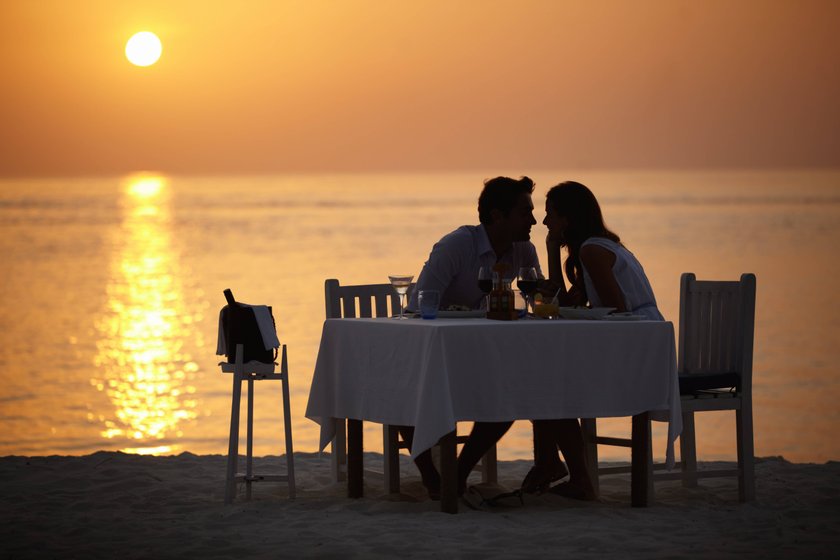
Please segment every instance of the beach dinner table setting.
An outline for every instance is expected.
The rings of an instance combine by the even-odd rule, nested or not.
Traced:
[[[474,312],[446,313],[432,320],[417,318],[353,318],[325,320],[305,417],[321,425],[320,448],[324,449],[347,423],[347,473],[349,497],[362,497],[362,421],[415,427],[411,458],[439,443],[441,447],[441,511],[457,513],[455,428],[460,421],[501,421],[570,418],[632,417],[631,500],[634,506],[647,506],[649,498],[651,444],[649,419],[669,422],[665,463],[674,466],[674,442],[681,430],[681,415],[673,323],[660,321],[610,319],[609,315],[580,313],[581,319],[543,319],[531,317],[506,321],[488,319]]]

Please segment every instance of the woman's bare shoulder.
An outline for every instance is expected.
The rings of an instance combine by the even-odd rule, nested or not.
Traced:
[[[598,265],[610,267],[614,264],[616,257],[615,253],[609,249],[601,245],[593,244],[585,244],[580,249],[580,258],[582,263],[590,270]]]

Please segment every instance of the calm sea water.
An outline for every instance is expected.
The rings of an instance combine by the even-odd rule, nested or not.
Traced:
[[[147,453],[226,453],[230,405],[230,378],[218,372],[215,350],[219,309],[224,305],[223,289],[230,287],[241,301],[273,305],[281,341],[289,346],[295,450],[316,451],[319,427],[303,417],[324,315],[323,281],[334,276],[345,283],[384,283],[390,273],[418,273],[433,242],[460,224],[476,223],[476,200],[484,175],[467,173],[427,175],[320,175],[217,178],[144,176],[102,179],[0,180],[0,247],[4,256],[0,305],[0,455],[84,454],[103,449]],[[666,318],[677,322],[679,273],[692,270],[702,279],[736,278],[744,271],[758,274],[758,295],[754,374],[756,454],[781,455],[800,462],[840,459],[837,431],[840,394],[837,247],[840,243],[840,172],[583,172],[533,173],[538,185],[534,198],[540,221],[546,189],[570,177],[587,183],[601,200],[607,222],[643,262]],[[283,451],[279,384],[262,383],[256,393],[256,453],[277,455]],[[698,421],[699,454],[705,459],[734,458],[734,413],[705,413]],[[499,454],[506,459],[530,457],[530,427],[519,421],[502,443]],[[379,427],[370,423],[365,446],[381,451]],[[545,229],[540,223],[532,232],[543,262]],[[629,430],[629,421],[600,422],[616,435]],[[606,458],[626,458],[622,450],[603,450]],[[663,454],[662,429],[656,430],[656,452]]]

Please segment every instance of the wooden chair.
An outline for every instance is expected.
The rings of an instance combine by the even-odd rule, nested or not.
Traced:
[[[219,364],[223,373],[232,373],[233,381],[231,419],[225,490],[225,504],[231,504],[236,493],[236,482],[246,482],[246,499],[250,500],[252,482],[264,481],[287,482],[290,498],[295,498],[295,481],[289,387],[288,382],[288,366],[286,346],[282,344],[280,371],[275,373],[275,364],[269,364],[253,361],[243,364],[244,348],[242,344],[237,344],[234,364],[223,362]],[[255,474],[253,467],[253,422],[254,382],[260,380],[279,380],[282,384],[282,394],[285,434],[286,460],[286,474]],[[237,473],[239,444],[239,432],[241,385],[244,380],[248,383],[246,454],[246,473]]]
[[[399,298],[391,284],[352,285],[341,285],[337,279],[327,279],[325,283],[326,318],[353,318],[388,317],[399,308]],[[384,464],[383,468],[385,491],[391,493],[399,493],[399,450],[408,448],[407,444],[399,438],[397,427],[383,424],[383,444]],[[333,477],[336,482],[346,480],[346,446],[347,442],[346,423],[339,423],[336,429],[336,435],[331,444],[331,456]],[[483,482],[497,482],[497,470],[496,447],[494,446],[483,458],[477,469],[481,470]],[[467,436],[461,436],[457,438],[458,443],[466,442]]]
[[[681,479],[685,487],[696,487],[698,478],[737,476],[740,502],[752,501],[755,496],[752,406],[752,373],[756,286],[755,274],[743,274],[739,281],[697,281],[693,272],[681,275],[678,356],[683,429],[680,438],[680,472],[655,474],[653,480]],[[734,410],[736,415],[737,468],[725,470],[697,470],[694,414],[698,412]],[[595,419],[584,419],[582,423],[587,449],[587,459],[592,479],[597,488],[599,475],[629,472],[629,467],[597,468],[597,445],[630,446],[627,439],[598,437]],[[654,465],[650,471],[664,469],[665,465]]]

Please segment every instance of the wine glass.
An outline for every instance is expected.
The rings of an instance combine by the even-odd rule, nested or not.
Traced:
[[[538,284],[538,276],[535,267],[521,267],[518,272],[517,279],[517,287],[523,294],[526,304],[526,313],[530,303],[531,310],[533,307],[532,297],[537,290]]]
[[[400,320],[405,319],[404,312],[406,295],[413,279],[413,275],[390,275],[389,279],[392,286],[400,297],[400,313],[399,318]]]
[[[487,300],[489,292],[492,290],[493,284],[493,272],[492,267],[486,266],[480,266],[478,273],[478,288],[484,293],[485,301],[485,308],[489,310],[489,303]]]

